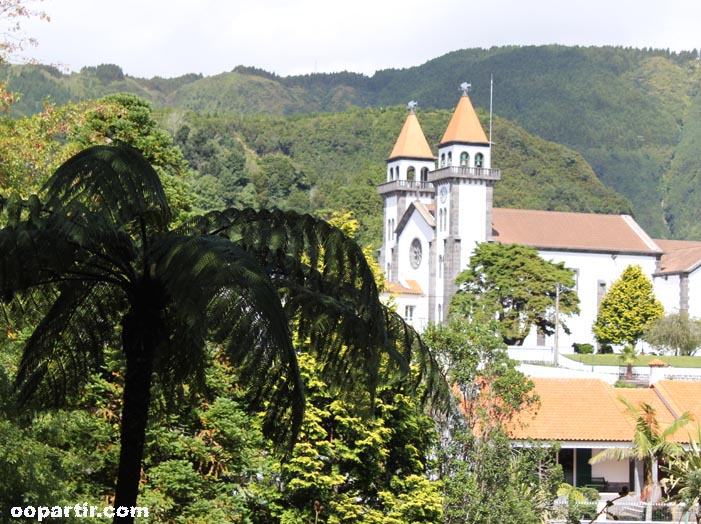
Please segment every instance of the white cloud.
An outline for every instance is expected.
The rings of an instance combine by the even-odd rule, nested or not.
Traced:
[[[113,3],[94,0],[45,0],[42,5],[52,18],[50,23],[34,21],[25,25],[28,34],[37,38],[41,44],[31,52],[39,61],[65,64],[75,71],[88,64],[115,63],[134,76],[175,76],[191,72],[211,75],[230,70],[240,64],[259,67],[283,75],[346,70],[371,74],[377,69],[417,65],[451,51],[464,48],[516,44],[614,45],[668,48],[678,50],[701,47],[697,29],[701,23],[701,1],[669,0],[663,4],[657,0],[531,0],[494,0],[485,3],[472,0],[357,0],[349,2],[326,0],[122,0]]]

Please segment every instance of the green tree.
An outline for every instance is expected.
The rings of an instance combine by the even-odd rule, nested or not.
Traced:
[[[643,337],[644,340],[657,349],[666,352],[670,352],[676,356],[693,356],[701,345],[701,320],[689,317],[688,312],[682,312],[670,314],[655,320],[650,324]]]
[[[600,303],[598,315],[593,327],[593,331],[597,340],[601,344],[626,344],[634,346],[643,335],[651,322],[663,316],[664,312],[663,307],[654,294],[652,283],[642,271],[641,265],[629,265],[623,272],[618,280],[613,283]]]
[[[695,436],[689,438],[689,447],[680,448],[671,458],[668,465],[662,466],[662,470],[666,472],[668,476],[662,481],[665,488],[670,495],[670,500],[683,504],[688,508],[695,508],[701,501],[701,428],[697,425]],[[701,512],[697,510],[695,514],[697,524],[701,524]]]
[[[498,319],[498,331],[507,345],[520,345],[534,326],[541,332],[547,335],[553,334],[555,329],[557,304],[560,325],[566,330],[564,318],[578,312],[578,298],[574,288],[574,272],[560,263],[543,260],[535,249],[515,244],[481,243],[470,258],[470,266],[457,277],[458,290],[451,301],[450,314],[475,320]]]
[[[443,488],[445,522],[449,524],[468,522],[480,523],[501,522],[531,523],[539,521],[540,515],[552,505],[562,478],[561,468],[555,464],[553,450],[534,446],[526,446],[520,449],[512,448],[508,436],[508,429],[518,411],[537,405],[538,399],[533,393],[534,384],[516,369],[515,363],[508,358],[503,341],[496,333],[495,327],[477,322],[471,324],[452,319],[448,326],[432,326],[425,333],[425,340],[440,356],[460,407],[460,412],[442,423],[441,434],[445,436],[438,449],[439,473]]]
[[[299,431],[304,411],[304,391],[289,325],[294,319],[298,338],[318,357],[322,376],[336,384],[364,384],[371,393],[378,383],[378,364],[388,355],[388,372],[407,372],[414,356],[428,355],[423,347],[410,344],[413,332],[397,316],[381,304],[371,271],[361,250],[338,230],[312,217],[280,212],[216,211],[173,230],[169,226],[172,216],[159,176],[139,152],[128,146],[94,146],[72,157],[52,175],[40,196],[5,198],[2,202],[6,225],[0,231],[0,291],[7,306],[39,307],[42,318],[25,345],[16,380],[19,397],[54,403],[76,394],[92,369],[100,369],[105,348],[118,331],[125,365],[119,464],[114,506],[136,506],[153,377],[167,390],[187,379],[195,386],[203,382],[206,340],[222,344],[247,387],[248,401],[255,409],[265,407],[265,430],[282,442],[290,442]],[[419,360],[429,372],[430,360]]]

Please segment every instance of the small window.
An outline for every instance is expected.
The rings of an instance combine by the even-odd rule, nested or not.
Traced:
[[[440,165],[441,167],[445,167],[446,163],[446,158],[445,153],[443,153],[441,154]]]
[[[425,167],[421,169],[421,181],[425,182],[428,181],[428,177],[429,169],[426,167]]]
[[[452,152],[448,152],[448,165],[451,166],[452,166]]]
[[[407,173],[407,180],[414,181],[415,179],[415,168],[412,166],[408,168]]]
[[[477,153],[475,157],[475,167],[481,168],[482,166],[483,168],[484,157],[482,153]]]
[[[469,154],[466,152],[462,152],[460,156],[460,165],[463,166],[467,166],[469,161]]]
[[[415,306],[411,305],[407,305],[406,307],[405,305],[405,320],[408,321],[412,321],[414,316],[414,314]]]

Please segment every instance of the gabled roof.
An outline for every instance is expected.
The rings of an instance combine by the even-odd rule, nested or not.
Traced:
[[[416,115],[412,110],[407,117],[393,149],[387,161],[399,158],[410,158],[430,160],[434,160],[435,158],[427,141]]]
[[[511,431],[511,438],[518,440],[594,441],[623,442],[629,441],[632,437],[634,427],[629,417],[625,416],[623,404],[617,400],[610,385],[598,379],[578,379],[532,378],[535,385],[535,393],[540,397],[540,405],[536,411],[522,413]],[[650,401],[654,395],[650,392]]]
[[[441,140],[441,145],[454,142],[465,143],[489,144],[489,142],[473,106],[468,95],[463,95],[460,99],[443,136]]]
[[[656,239],[655,241],[664,252],[660,262],[660,273],[664,274],[683,273],[691,272],[701,265],[701,242],[695,241],[669,240]]]
[[[525,440],[529,439],[566,442],[616,443],[631,442],[635,431],[635,422],[621,399],[625,399],[632,406],[639,409],[642,402],[653,407],[661,429],[667,428],[682,412],[689,411],[696,421],[701,417],[701,382],[681,381],[661,381],[649,388],[615,388],[606,382],[596,379],[532,378],[540,403],[539,409],[519,414],[511,430],[511,438],[515,440]],[[674,440],[688,443],[688,432],[692,427],[688,425],[679,430],[674,436]]]
[[[404,213],[397,226],[395,231],[398,237],[399,236],[408,222],[412,214],[416,211],[422,217],[429,227],[435,228],[435,205],[433,204],[427,205],[417,200],[410,204]]]
[[[661,249],[630,216],[514,209],[494,208],[492,216],[492,237],[494,241],[507,244],[521,244],[545,250],[575,250],[618,253],[625,252],[648,254],[661,254]]]

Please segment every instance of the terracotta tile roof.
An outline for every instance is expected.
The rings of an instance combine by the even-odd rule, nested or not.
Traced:
[[[642,229],[632,218],[626,215],[613,215],[532,210],[493,208],[493,240],[506,244],[516,243],[544,249],[571,249],[597,251],[651,253],[661,253],[661,249]]]
[[[468,95],[463,95],[460,99],[443,136],[441,140],[441,145],[452,142],[471,143],[488,144],[489,143],[478,117]]]
[[[567,441],[606,441],[625,442],[632,438],[634,427],[630,418],[624,415],[624,406],[616,397],[612,388],[606,383],[597,379],[570,379],[532,378],[536,392],[540,398],[540,406],[535,413],[522,413],[511,431],[512,438],[519,440],[529,439]]]
[[[399,158],[414,158],[432,160],[435,158],[427,141],[415,113],[411,112],[407,117],[397,140],[388,160]]]
[[[701,382],[691,381],[667,380],[663,380],[655,383],[652,389],[658,391],[662,397],[666,400],[671,410],[678,416],[687,411],[691,414],[694,419],[694,427],[696,422],[701,422]],[[687,427],[684,433],[691,428]]]
[[[654,408],[661,430],[666,427],[685,411],[689,411],[697,421],[701,415],[701,382],[679,381],[661,381],[650,388],[615,388],[604,382],[596,379],[532,378],[536,392],[540,398],[540,406],[537,410],[520,414],[511,431],[512,438],[518,440],[534,439],[539,440],[607,442],[627,442],[632,440],[635,429],[635,422],[620,399],[625,399],[628,403],[637,408],[645,402]],[[688,442],[689,425],[675,433],[674,440]]]
[[[657,239],[655,241],[664,252],[660,264],[660,273],[670,273],[689,272],[696,268],[701,262],[701,242],[695,241],[669,240]]]
[[[424,295],[424,293],[417,281],[413,280],[406,280],[406,286],[401,283],[397,282],[385,282],[385,288],[387,292],[394,294],[405,294],[420,295]]]

